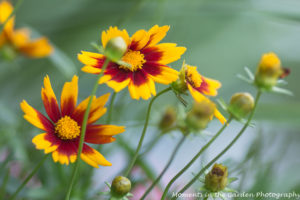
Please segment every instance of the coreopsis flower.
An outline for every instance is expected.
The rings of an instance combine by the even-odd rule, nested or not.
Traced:
[[[228,182],[228,172],[227,167],[222,165],[223,164],[214,164],[213,168],[211,170],[205,177],[205,187],[212,192],[215,192],[223,190],[227,186]]]
[[[104,76],[100,79],[99,84],[106,83],[109,87],[113,88],[116,93],[128,86],[130,94],[133,99],[147,99],[154,95],[156,95],[155,82],[163,84],[170,84],[178,78],[178,72],[166,65],[179,59],[184,52],[187,49],[183,47],[177,47],[175,43],[159,43],[165,36],[170,26],[162,26],[154,25],[149,31],[143,30],[139,30],[130,38],[126,30],[120,30],[116,27],[111,27],[106,31],[102,31],[102,43],[104,50],[109,40],[118,37],[122,37],[127,45],[127,50],[120,60],[130,65],[130,67],[126,65],[126,66],[116,62],[110,62],[104,73]],[[78,59],[85,65],[81,70],[88,73],[96,74],[100,73],[103,64],[106,58],[105,55],[83,51],[78,55]]]
[[[255,77],[255,83],[257,87],[269,90],[276,85],[279,78],[282,78],[289,74],[289,69],[282,68],[280,59],[278,57],[275,53],[271,52],[262,55],[260,62],[258,65]]]
[[[78,77],[74,76],[71,82],[66,82],[62,90],[60,108],[52,88],[49,77],[47,75],[44,79],[44,86],[41,92],[43,102],[48,118],[28,104],[25,100],[20,104],[23,111],[25,113],[24,118],[32,124],[45,132],[34,137],[32,141],[35,145],[37,149],[44,150],[45,154],[52,153],[53,160],[62,164],[67,164],[75,162],[77,155],[83,118],[90,97],[87,98],[78,105],[76,106],[77,102],[78,88]],[[88,119],[88,123],[85,136],[81,159],[92,166],[98,168],[98,165],[109,166],[112,164],[104,158],[104,156],[97,151],[84,143],[101,144],[110,143],[115,141],[114,135],[124,132],[124,126],[104,125],[98,125],[94,124],[101,116],[105,114],[106,110],[104,106],[109,97],[109,93],[97,98],[93,95],[93,99],[90,112]]]
[[[213,79],[207,78],[198,73],[197,68],[196,66],[191,66],[184,63],[183,64],[178,80],[172,84],[174,89],[180,93],[182,93],[188,90],[193,98],[196,102],[202,102],[203,100],[207,101],[211,101],[204,95],[211,96],[216,96],[217,94],[217,89],[221,88],[221,83],[218,81]],[[219,112],[217,108],[215,108],[214,112],[214,116],[219,119],[221,123],[227,122],[224,116]]]
[[[3,29],[2,33],[0,33],[0,49],[3,49],[10,54],[9,57],[15,56],[15,54],[20,53],[32,58],[39,58],[47,56],[54,50],[46,37],[42,37],[37,39],[31,40],[30,37],[30,31],[25,28],[14,30],[14,21],[15,17],[13,16],[8,20]],[[0,24],[4,24],[13,11],[13,7],[10,2],[4,0],[0,2]]]

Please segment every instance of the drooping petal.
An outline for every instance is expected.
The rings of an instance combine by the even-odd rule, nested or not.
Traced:
[[[131,44],[129,48],[132,50],[136,50],[134,51],[140,50],[146,46],[150,38],[150,36],[147,31],[143,30],[140,30],[136,32],[131,38]]]
[[[125,131],[125,127],[124,126],[106,125],[89,125],[87,128],[86,134],[85,137],[85,142],[97,144],[101,144],[113,142],[116,139],[111,136],[121,133]]]
[[[61,143],[56,150],[52,152],[52,157],[54,161],[55,162],[59,162],[60,164],[64,164],[68,165],[69,163],[73,163],[76,161],[77,155],[77,150],[78,150],[77,146],[78,141],[68,140],[61,140]]]
[[[223,124],[227,121],[225,117],[222,115],[218,109],[215,109],[214,114],[215,117]]]
[[[190,92],[192,96],[195,101],[200,102],[204,100],[205,99],[207,99],[207,97],[205,97],[202,93],[195,89],[188,83],[187,82],[188,89]]]
[[[124,30],[126,29],[120,30],[116,27],[108,27],[110,28],[107,31],[103,31],[102,34],[102,42],[103,48],[105,48],[108,41],[111,40],[111,39],[119,36],[122,37],[127,45],[128,47],[130,43],[130,39],[128,34],[126,30]]]
[[[3,24],[11,14],[13,11],[13,7],[10,2],[9,2],[5,0],[0,3],[0,24]],[[11,33],[13,32],[14,22],[14,16],[12,16],[8,22],[6,24],[3,30],[6,32]]]
[[[99,165],[106,166],[111,166],[112,164],[108,161],[106,160],[104,156],[94,149],[85,144],[84,143],[83,150],[81,155],[81,159],[90,165],[96,168],[99,168]]]
[[[74,75],[71,82],[66,82],[64,85],[61,95],[61,110],[62,116],[69,115],[73,112],[76,106],[78,93],[78,76],[76,76]]]
[[[56,97],[53,91],[48,74],[44,79],[44,87],[41,92],[42,98],[44,105],[46,111],[51,120],[55,123],[59,120],[61,116],[57,101]]]
[[[170,27],[168,26],[164,26],[160,27],[157,25],[153,26],[148,32],[148,33],[150,36],[149,42],[148,42],[147,46],[151,46],[155,45],[163,39],[166,35],[166,34],[168,31]]]
[[[44,150],[45,154],[55,151],[58,147],[60,143],[59,139],[55,137],[52,133],[43,133],[36,136],[32,139],[32,141],[35,145],[36,149],[43,150]]]
[[[163,84],[169,84],[177,80],[179,72],[167,66],[162,65],[155,63],[148,63],[150,64],[146,64],[143,68],[144,71],[149,74],[154,81]]]
[[[105,113],[107,109],[104,106],[108,100],[110,95],[109,93],[106,94],[101,96],[97,98],[94,95],[93,100],[91,106],[91,107],[88,120],[88,124],[94,123],[96,121]],[[72,115],[72,118],[77,121],[79,125],[81,125],[83,120],[84,114],[87,107],[88,102],[90,97],[88,97],[77,106],[74,111]]]
[[[38,111],[32,107],[24,100],[23,100],[20,105],[23,112],[25,113],[24,118],[29,122],[38,128],[40,128],[40,129],[50,133],[53,132],[54,128],[53,124],[42,114]]]
[[[178,60],[180,59],[182,54],[186,51],[186,48],[184,47],[177,47],[175,43],[163,43],[159,44],[154,47],[153,46],[153,51],[161,53],[161,56],[158,62],[164,65],[165,65]]]

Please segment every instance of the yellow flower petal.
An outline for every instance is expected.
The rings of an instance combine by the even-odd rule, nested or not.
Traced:
[[[0,23],[3,24],[11,14],[13,11],[13,7],[10,2],[9,2],[5,0],[0,3]],[[10,33],[14,32],[13,31],[14,23],[14,15],[6,24],[4,28],[4,31]]]
[[[147,46],[153,46],[155,45],[163,39],[166,35],[166,34],[168,31],[170,27],[168,26],[164,26],[160,27],[157,25],[153,26],[148,32],[148,33],[150,36],[150,40]]]
[[[131,38],[132,42],[131,41],[131,46],[135,46],[134,47],[135,50],[139,50],[146,46],[150,38],[150,36],[147,31],[143,30],[140,30],[136,32]]]
[[[87,163],[88,164],[96,168],[99,168],[99,165],[106,166],[111,166],[112,164],[108,161],[106,160],[104,156],[94,149],[86,145],[85,144],[81,155],[81,159]]]
[[[63,116],[65,115],[69,115],[72,113],[76,106],[78,93],[78,76],[74,75],[71,82],[66,82],[64,85],[61,95],[61,111]]]
[[[157,45],[154,47],[159,49],[157,50],[160,52],[162,52],[162,56],[158,62],[165,65],[166,64],[168,64],[177,60],[180,59],[181,55],[186,51],[186,48],[184,47],[177,47],[175,43],[162,43]]]

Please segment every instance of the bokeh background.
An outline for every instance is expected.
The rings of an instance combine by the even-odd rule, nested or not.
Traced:
[[[23,99],[43,111],[40,93],[43,77],[49,75],[57,96],[59,96],[63,83],[70,80],[74,73],[79,75],[79,99],[83,99],[89,95],[96,77],[79,71],[82,65],[77,59],[77,54],[82,50],[94,51],[90,42],[100,43],[101,32],[111,26],[125,28],[131,34],[140,29],[149,29],[154,25],[170,25],[170,30],[163,42],[175,42],[179,45],[187,47],[187,51],[180,60],[170,65],[179,70],[183,61],[196,66],[203,75],[220,80],[223,84],[218,96],[228,102],[232,93],[246,91],[255,94],[255,89],[238,79],[236,74],[244,74],[244,65],[254,71],[261,55],[267,52],[274,51],[281,59],[283,66],[291,69],[291,73],[286,79],[289,84],[285,87],[294,92],[294,97],[275,94],[264,94],[258,107],[255,117],[255,128],[249,128],[239,142],[218,161],[229,165],[229,176],[239,178],[231,187],[244,192],[287,192],[294,191],[300,193],[299,153],[300,149],[300,92],[299,88],[300,56],[300,0],[292,0],[141,0],[55,0],[47,1],[25,0],[16,14],[16,27],[30,27],[34,32],[34,36],[46,35],[55,47],[55,53],[48,58],[33,60],[21,57],[11,62],[0,60],[0,151],[2,156],[1,181],[4,177],[4,168],[10,168],[13,177],[9,181],[7,192],[13,192],[20,182],[20,178],[30,171],[43,155],[42,151],[36,151],[30,139],[40,131],[31,126],[23,119],[19,104]],[[79,180],[74,193],[74,199],[86,196],[96,199],[95,194],[105,188],[104,182],[109,181],[125,167],[130,159],[128,151],[124,150],[124,146],[116,142],[101,146],[101,152],[113,163],[113,167],[104,167],[91,171],[89,167],[83,166],[80,176],[92,174],[92,185]],[[61,166],[50,159],[29,186],[30,190],[22,191],[20,199],[52,199],[53,192],[58,195],[56,199],[63,199],[65,187],[70,177],[71,166]],[[113,115],[113,124],[126,125],[128,129],[121,136],[131,148],[135,149],[141,132],[147,106],[149,102],[132,100],[126,88],[117,95]],[[141,158],[146,163],[152,174],[158,174],[164,166],[180,136],[178,131],[164,136],[147,156]],[[193,156],[211,136],[202,133],[188,139],[180,150],[174,162],[160,184],[163,187]],[[240,123],[233,123],[209,149],[203,158],[178,180],[176,185],[180,187],[192,177],[192,172],[197,172],[203,163],[207,162],[225,147],[241,127]],[[156,125],[164,109],[169,105],[177,105],[178,103],[174,95],[170,93],[158,99],[154,106],[146,139],[146,143],[159,134]],[[209,126],[206,132],[213,133],[220,127],[220,122],[214,121]],[[136,168],[136,180],[148,176],[143,170]],[[98,95],[113,91],[104,85],[98,91]],[[197,190],[202,184],[197,182],[192,190]],[[159,186],[152,195],[160,194]],[[6,164],[4,160],[5,155],[10,156]],[[167,87],[159,85],[157,91]],[[154,195],[151,199],[158,199]]]

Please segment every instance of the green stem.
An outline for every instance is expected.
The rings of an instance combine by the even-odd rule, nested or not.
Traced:
[[[82,152],[83,146],[86,130],[88,118],[91,107],[92,102],[93,100],[93,96],[96,94],[99,83],[98,83],[106,68],[109,62],[109,60],[110,59],[106,58],[102,67],[102,69],[101,71],[97,77],[97,79],[95,83],[91,94],[89,100],[86,110],[84,114],[81,131],[80,140],[77,155],[77,159],[73,170],[70,184],[68,188],[67,194],[65,200],[69,200],[72,189],[75,182],[75,179],[77,175],[80,161],[80,156]]]
[[[144,126],[139,142],[133,158],[128,168],[125,173],[125,177],[127,177],[129,174],[134,165],[137,158],[140,150],[142,146],[142,145],[145,135],[148,125],[150,114],[150,113],[152,106],[153,102],[161,95],[171,90],[171,87],[168,87],[160,92],[155,96],[152,98],[149,104],[147,112]]]
[[[221,128],[215,135],[215,136],[211,138],[209,142],[199,150],[199,151],[185,167],[176,174],[171,180],[168,184],[164,191],[164,192],[161,199],[165,199],[168,193],[168,191],[174,182],[190,167],[200,156],[215,140],[223,131],[228,125],[232,120],[232,116],[230,116],[226,124],[225,122],[224,124]]]
[[[4,29],[5,26],[8,22],[15,14],[16,12],[19,8],[23,1],[24,0],[18,0],[18,1],[15,6],[12,12],[8,17],[3,23],[3,24],[0,25],[0,35]]]
[[[110,103],[108,109],[108,115],[106,120],[106,124],[110,124],[112,116],[112,113],[114,101],[117,93],[115,92],[113,92]]]
[[[5,176],[3,177],[3,181],[0,191],[0,199],[4,199],[5,197],[6,190],[8,179],[9,181],[10,170],[9,168],[5,170]]]
[[[182,193],[188,189],[205,171],[207,169],[213,164],[224,154],[231,148],[240,137],[249,125],[252,119],[256,108],[258,103],[258,101],[261,95],[261,91],[258,91],[256,96],[255,103],[254,107],[246,123],[243,127],[238,134],[227,147],[212,160],[203,168],[200,171],[194,178],[179,191],[179,193]],[[175,199],[177,198],[173,198],[171,199]]]
[[[51,154],[46,154],[33,170],[26,178],[14,193],[10,198],[9,200],[14,200],[15,198],[18,194],[23,188],[31,179],[42,165],[48,156],[49,155]]]
[[[142,197],[141,196],[141,200],[144,200],[146,197],[152,190],[155,186],[160,180],[165,173],[168,169],[173,161],[180,147],[183,143],[185,140],[187,135],[182,134],[184,135],[182,137],[176,146],[175,147],[173,151],[169,160],[166,165],[162,171],[159,175],[151,185],[146,191]]]

